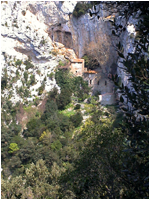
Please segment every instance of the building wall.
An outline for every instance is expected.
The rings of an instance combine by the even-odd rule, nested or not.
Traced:
[[[66,48],[72,48],[73,44],[72,43],[72,36],[70,32],[68,32],[60,30],[55,30],[51,32],[50,35],[53,41],[54,40],[56,42],[58,42],[64,44]]]
[[[100,92],[101,94],[108,93],[113,93],[114,89],[113,82],[107,78],[103,76],[99,73],[92,74],[84,73],[84,80],[88,81],[88,85],[92,87],[92,89],[93,93]]]
[[[71,64],[71,72],[77,76],[83,76],[84,80],[88,82],[88,84],[92,89],[92,93],[94,94],[98,92],[100,94],[99,97],[99,102],[100,100],[101,104],[105,105],[109,104],[108,105],[114,104],[116,102],[115,97],[114,90],[114,86],[113,82],[100,72],[98,71],[93,71],[95,70],[88,71],[85,69],[84,68],[84,62],[80,62],[80,59],[75,59]]]
[[[115,94],[113,93],[105,93],[107,94],[99,95],[99,102],[103,105],[109,105],[117,103],[116,102]]]
[[[95,81],[96,83],[97,78],[97,74],[94,74],[84,73],[84,80],[87,81],[89,86],[93,88]]]
[[[94,94],[97,90],[98,91],[102,93],[101,94],[109,93],[113,93],[114,91],[114,86],[113,82],[104,76],[97,74],[97,78],[94,80],[93,89]]]
[[[78,76],[82,76],[84,71],[84,60],[82,59],[74,59],[74,60],[71,64],[70,69],[71,67],[71,71],[74,75]]]

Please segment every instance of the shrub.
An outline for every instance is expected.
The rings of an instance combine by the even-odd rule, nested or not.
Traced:
[[[19,93],[23,93],[24,91],[23,92],[23,88],[22,85],[19,89]]]
[[[45,84],[44,83],[40,86],[42,87],[39,87],[39,90],[38,95],[42,95],[43,92],[45,88]]]
[[[54,73],[52,71],[51,73],[46,75],[52,80],[54,76]]]
[[[31,75],[30,78],[30,84],[33,85],[35,84],[35,75]]]
[[[70,120],[73,124],[75,128],[79,126],[81,123],[83,119],[81,112],[78,112],[74,115],[70,116]]]
[[[37,70],[37,74],[40,75],[41,73],[41,71],[39,70]]]
[[[59,66],[65,66],[65,63],[60,60],[59,62]]]
[[[80,104],[76,104],[76,107],[75,105],[74,110],[80,109],[81,105]]]
[[[78,18],[79,17],[82,15],[84,15],[87,11],[88,9],[92,7],[93,6],[89,3],[83,2],[78,2],[75,7],[74,11],[73,12],[73,16]]]
[[[8,27],[7,21],[6,23],[5,21],[5,26]]]
[[[17,68],[16,73],[17,78],[19,75],[19,70]]]
[[[52,55],[56,56],[58,54],[58,50],[57,49],[53,49],[51,52]]]
[[[34,68],[34,65],[28,60],[27,59],[24,63],[25,67],[26,65],[26,70],[31,69],[29,68]]]
[[[26,26],[26,29],[32,30],[31,29],[29,26]]]
[[[43,38],[40,42],[41,46],[42,45],[46,44],[46,40],[44,39]]]
[[[51,145],[51,148],[54,150],[60,150],[62,147],[62,145],[60,141],[58,140],[54,141]]]
[[[25,89],[24,92],[24,97],[28,97],[30,93],[28,89]]]
[[[25,70],[24,74],[24,78],[27,83],[28,78],[28,74]]]
[[[26,15],[26,11],[24,9],[22,12],[23,17],[24,16]]]
[[[41,112],[37,111],[35,116],[38,117],[40,117],[40,113]]]
[[[17,59],[17,61],[15,63],[16,66],[21,66],[22,62],[22,60]]]
[[[6,78],[2,78],[1,83],[1,89],[4,90],[6,88],[7,84],[7,79]]]
[[[40,101],[38,97],[37,96],[34,100],[34,105],[37,106],[40,102]]]

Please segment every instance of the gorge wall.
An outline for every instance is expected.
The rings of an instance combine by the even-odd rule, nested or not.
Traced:
[[[132,44],[133,40],[129,35],[135,35],[134,26],[135,23],[133,19],[129,19],[127,30],[119,37],[113,36],[112,31],[113,27],[111,21],[116,20],[120,24],[126,23],[120,17],[118,12],[117,14],[113,8],[109,9],[104,9],[104,3],[101,3],[91,10],[96,12],[99,17],[91,17],[89,13],[84,14],[78,18],[73,15],[73,11],[78,1],[52,1],[42,2],[38,1],[32,2],[24,1],[16,2],[2,2],[1,11],[1,27],[2,47],[1,52],[6,53],[5,55],[1,53],[1,60],[2,68],[6,68],[11,71],[16,71],[15,67],[11,67],[16,63],[15,59],[21,59],[23,63],[30,56],[33,63],[36,67],[33,71],[29,68],[28,73],[33,73],[38,81],[37,87],[31,87],[31,95],[37,95],[37,91],[32,91],[33,90],[37,90],[41,86],[43,79],[51,73],[55,73],[55,69],[61,59],[65,63],[65,59],[64,55],[68,54],[75,58],[80,58],[89,51],[95,55],[100,64],[100,76],[105,78],[107,80],[109,74],[115,74],[117,70],[119,75],[126,83],[127,78],[124,72],[119,70],[117,66],[120,65],[115,47],[119,40],[123,41],[124,48],[126,49],[126,53],[134,49]],[[48,91],[57,85],[55,82],[49,79],[49,81],[45,82],[47,90]],[[37,70],[41,69],[41,75],[37,75]],[[23,72],[19,71],[21,77],[23,78]],[[25,67],[22,63],[21,68]],[[6,63],[6,54],[8,55]],[[3,71],[1,75],[5,75]],[[13,87],[13,92],[16,90]],[[60,45],[61,42],[64,45]],[[21,87],[22,84],[19,82]]]
[[[117,65],[116,65],[118,57],[114,47],[115,47],[119,40],[119,39],[112,34],[112,24],[109,18],[107,19],[108,15],[114,17],[114,15],[111,8],[111,12],[103,10],[103,4],[97,5],[96,10],[99,16],[99,20],[97,17],[92,17],[87,13],[78,18],[73,15],[73,11],[76,5],[77,1],[71,2],[62,2],[48,2],[41,4],[40,2],[33,4],[34,3],[29,4],[29,10],[36,16],[38,20],[44,22],[47,26],[47,32],[50,37],[52,41],[59,42],[65,45],[66,48],[70,48],[74,50],[78,58],[81,58],[88,52],[95,54],[97,59],[100,64],[101,70],[101,76],[105,78],[109,82],[108,78],[108,74],[112,73],[112,71],[114,75],[116,73]],[[115,18],[119,16],[115,13]]]
[[[115,51],[114,52],[114,47],[119,40],[113,36],[111,29],[112,29],[112,25],[109,20],[104,19],[111,14],[113,16],[112,12],[102,10],[102,5],[97,5],[97,10],[99,13],[100,19],[90,17],[89,13],[87,13],[78,18],[74,17],[72,13],[74,9],[77,1],[69,2],[63,1],[65,2],[38,2],[29,4],[28,9],[36,16],[38,20],[44,22],[47,26],[47,32],[51,39],[54,41],[62,43],[66,46],[65,47],[74,49],[78,57],[81,58],[86,52],[88,46],[94,44],[99,45],[104,54],[102,60],[106,60],[102,62],[100,59],[101,66],[106,66],[111,65],[117,60],[117,55]]]

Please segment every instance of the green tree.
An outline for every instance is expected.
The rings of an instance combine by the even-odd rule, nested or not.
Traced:
[[[34,160],[35,146],[33,143],[33,142],[27,140],[27,142],[25,142],[21,145],[20,150],[18,154],[18,156],[19,156],[22,163],[24,165],[28,163],[32,163],[30,162]]]
[[[66,86],[62,88],[61,92],[58,96],[56,100],[58,107],[58,109],[63,110],[67,104],[68,105],[71,101],[71,92],[67,86]]]
[[[99,63],[96,58],[93,58],[93,56],[89,54],[90,55],[85,55],[82,57],[85,61],[85,66],[88,70],[91,69],[92,69],[92,70],[97,68],[100,67]]]
[[[32,163],[29,168],[25,170],[25,175],[23,176],[12,177],[10,180],[6,180],[2,179],[2,187],[1,185],[2,193],[2,198],[15,199],[47,199],[51,198],[54,199],[58,198],[58,193],[59,185],[56,183],[57,177],[61,176],[61,171],[62,171],[55,163],[53,168],[52,166],[52,170],[51,177],[46,165],[45,167],[45,162],[41,159],[36,162],[36,164]],[[56,182],[54,183],[50,185],[49,182]]]
[[[11,143],[9,147],[9,151],[7,152],[11,153],[15,153],[14,152],[19,150],[19,148],[17,144],[15,143]]]
[[[56,102],[53,100],[48,99],[46,103],[45,110],[42,116],[41,117],[42,121],[45,122],[46,122],[46,120],[50,118],[50,117],[54,115],[55,112],[56,114],[57,108],[58,110]]]
[[[23,130],[25,131],[23,133],[25,137],[39,137],[40,134],[42,130],[40,129],[42,129],[44,125],[42,124],[40,119],[36,119],[34,118],[30,120],[27,124],[27,130]]]
[[[70,116],[70,120],[76,128],[77,127],[81,124],[81,123],[83,119],[81,112],[78,112],[74,115]]]
[[[101,120],[101,124],[99,123],[95,124],[91,123],[83,127],[76,140],[83,140],[82,150],[79,155],[74,162],[73,167],[65,172],[61,177],[60,181],[61,185],[60,194],[60,198],[64,198],[66,194],[66,190],[72,192],[75,196],[75,198],[85,199],[89,199],[93,198],[97,199],[104,198],[104,199],[109,198],[121,198],[126,197],[126,189],[127,189],[123,183],[120,179],[121,168],[123,163],[123,158],[122,149],[123,151],[122,143],[124,140],[124,135],[120,129],[113,129],[113,124],[114,118]]]
[[[12,199],[21,198],[23,193],[25,192],[24,189],[24,185],[25,181],[23,180],[22,176],[17,176],[19,177],[11,178],[10,180],[6,180],[2,179],[1,182],[1,195],[2,199]]]
[[[51,148],[55,151],[60,150],[62,147],[62,145],[60,141],[59,140],[55,140],[51,145]]]

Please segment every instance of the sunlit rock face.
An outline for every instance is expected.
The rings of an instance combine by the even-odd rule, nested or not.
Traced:
[[[47,25],[47,32],[51,39],[54,41],[62,43],[68,48],[73,48],[80,59],[85,54],[88,46],[92,46],[93,43],[99,45],[102,52],[103,50],[103,55],[101,55],[102,59],[100,59],[101,65],[105,67],[107,71],[109,71],[108,66],[111,66],[113,62],[115,62],[117,58],[116,53],[114,50],[114,45],[116,44],[117,40],[112,34],[111,30],[112,26],[108,19],[104,19],[111,14],[110,13],[102,9],[102,5],[98,5],[96,9],[97,9],[100,19],[95,18],[91,18],[88,13],[78,18],[74,17],[72,13],[76,5],[77,1],[72,1],[56,2],[51,1],[49,2],[29,2],[28,8],[37,18],[40,21]]]
[[[47,31],[48,27],[45,21],[48,22],[51,17],[47,17],[47,15],[42,14],[43,10],[36,15],[36,12],[31,11],[30,6],[30,2],[23,1],[19,2],[10,1],[8,2],[2,2],[1,5],[1,66],[2,70],[1,72],[2,78],[7,77],[7,89],[2,90],[2,97],[7,98],[12,101],[13,105],[19,101],[24,103],[25,102],[34,100],[37,97],[42,98],[43,94],[50,91],[55,87],[60,91],[60,89],[56,83],[54,78],[55,70],[58,65],[60,61],[66,62],[65,54],[72,58],[76,58],[74,51],[70,49],[66,49],[63,45],[53,42]],[[46,8],[46,1],[42,8],[42,3],[33,2],[33,8],[41,10],[39,9],[43,8],[49,10],[49,7]],[[43,83],[45,87],[42,94],[39,94],[39,90]],[[25,63],[29,59],[32,67],[27,68]],[[55,14],[57,17],[57,7],[53,1],[52,6],[56,9]],[[25,73],[27,73],[27,77],[25,81]],[[34,79],[33,83],[31,84],[31,79]],[[17,62],[22,62],[18,65]],[[55,19],[52,21],[56,21]]]
[[[66,48],[71,48],[73,47],[72,34],[70,28],[69,22],[70,20],[70,16],[73,11],[76,4],[76,1],[66,1],[62,2],[60,1],[56,1],[54,2],[50,1],[48,2],[37,2],[33,3],[31,2],[28,7],[29,7],[29,10],[36,16],[38,20],[44,22],[47,26],[47,32],[53,41],[59,42],[64,44]]]

